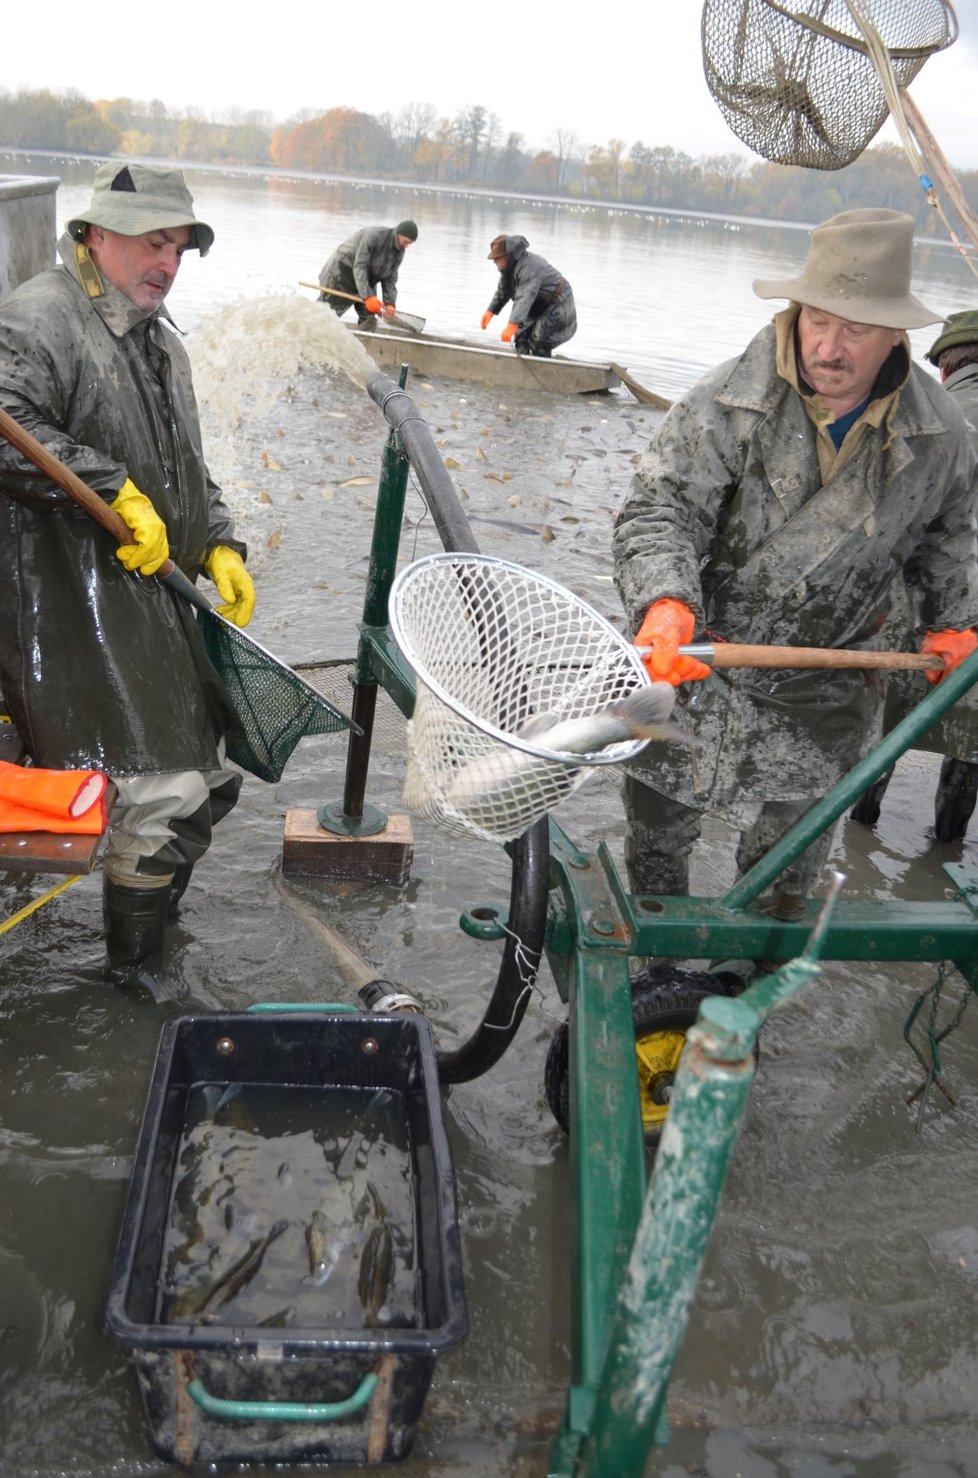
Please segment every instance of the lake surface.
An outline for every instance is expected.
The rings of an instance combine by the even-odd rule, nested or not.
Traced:
[[[836,965],[766,1026],[759,1070],[670,1397],[671,1445],[649,1456],[649,1477],[941,1478],[978,1472],[978,1228],[978,1015],[972,1008],[941,1051],[958,1106],[933,1098],[919,1132],[906,1100],[921,1077],[901,1027],[932,970]],[[508,897],[509,867],[501,849],[445,836],[418,820],[410,884],[337,892],[280,874],[285,814],[339,797],[346,753],[338,737],[303,740],[278,786],[251,780],[193,879],[166,955],[175,1002],[157,1008],[110,989],[101,978],[100,878],[87,878],[4,936],[0,962],[0,1471],[5,1478],[158,1475],[128,1357],[100,1332],[108,1275],[162,1018],[189,1010],[242,1009],[254,1001],[352,999],[308,917],[321,917],[379,970],[420,998],[443,1044],[462,1042],[479,1020],[498,966],[497,946],[474,943],[456,927],[463,908]],[[574,282],[582,327],[572,346],[582,357],[616,357],[653,389],[674,396],[715,360],[736,352],[772,310],[749,292],[753,277],[782,275],[801,263],[806,239],[799,230],[560,208],[380,187],[188,171],[200,213],[216,227],[218,244],[203,263],[190,253],[169,302],[194,358],[209,458],[248,544],[259,597],[252,633],[289,662],[353,654],[386,423],[338,360],[330,316],[298,288],[356,224],[415,216],[423,233],[402,271],[401,305],[448,333],[474,332],[495,282],[487,242],[500,230],[521,231]],[[568,1376],[569,1162],[543,1094],[543,1060],[564,1009],[546,969],[515,1043],[492,1072],[445,1095],[456,1169],[471,1335],[439,1363],[404,1478],[543,1478]],[[541,570],[621,620],[611,582],[610,523],[658,415],[623,393],[572,401],[419,380],[407,385],[452,474],[483,550]],[[945,862],[977,862],[978,832],[942,848],[929,835],[937,757],[912,754],[900,762],[876,829],[845,824],[833,853],[855,898],[946,898]],[[557,816],[584,847],[603,839],[620,860],[623,823],[613,777],[592,778]],[[921,250],[918,295],[945,311],[971,305],[971,276],[945,247]],[[378,735],[367,800],[397,811],[403,774],[403,725],[388,713]],[[87,203],[93,164],[0,155],[0,170],[60,174],[59,224]],[[695,859],[694,890],[713,897],[733,880],[730,838],[716,827]],[[420,495],[409,490],[402,559],[439,547]],[[49,880],[6,877],[3,917],[35,898]]]

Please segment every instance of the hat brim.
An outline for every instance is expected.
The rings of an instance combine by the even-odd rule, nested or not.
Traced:
[[[155,231],[173,229],[186,226],[191,230],[190,248],[199,250],[201,257],[206,256],[214,242],[215,234],[211,227],[198,219],[188,218],[185,212],[170,212],[154,209],[143,202],[134,206],[127,203],[120,209],[117,205],[113,210],[92,209],[85,218],[73,218],[66,223],[66,230],[76,240],[81,240],[87,225],[95,225],[121,235],[135,237]]]
[[[891,329],[907,330],[925,327],[944,320],[944,313],[934,313],[911,294],[899,299],[888,298],[858,297],[847,298],[838,294],[822,293],[807,286],[803,277],[786,280],[755,279],[751,287],[756,295],[763,299],[784,299],[825,312],[848,321]]]

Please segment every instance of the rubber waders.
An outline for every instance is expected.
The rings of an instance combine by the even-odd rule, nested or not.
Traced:
[[[180,911],[179,904],[189,884],[194,867],[194,863],[183,863],[176,866],[169,888],[169,899],[168,914],[170,918],[176,917]]]
[[[154,879],[151,887],[126,887],[103,874],[103,912],[106,947],[106,977],[111,983],[129,989],[144,989],[158,1002],[172,995],[160,977],[164,937],[171,896],[171,878]]]

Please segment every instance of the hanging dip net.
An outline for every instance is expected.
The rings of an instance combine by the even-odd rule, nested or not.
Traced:
[[[821,169],[839,169],[852,162],[875,136],[893,107],[893,91],[908,86],[931,54],[947,47],[958,37],[957,19],[947,0],[830,0],[705,0],[701,26],[705,78],[710,91],[732,131],[754,152],[776,163]]]
[[[527,569],[489,556],[445,552],[429,556],[407,567],[394,582],[389,604],[391,630],[417,679],[414,713],[407,727],[408,759],[403,803],[450,832],[499,842],[514,839],[576,790],[596,767],[631,760],[649,741],[629,739],[594,751],[570,754],[546,748],[546,721],[537,741],[532,737],[541,716],[566,720],[591,718],[650,683],[637,651],[608,621],[566,589]]]

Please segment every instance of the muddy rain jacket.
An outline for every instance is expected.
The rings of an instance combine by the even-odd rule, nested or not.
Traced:
[[[381,300],[388,305],[396,305],[398,272],[405,252],[398,245],[394,228],[375,226],[362,228],[336,249],[319,274],[320,286],[337,288],[365,299],[374,295],[379,283]]]
[[[559,271],[541,256],[527,250],[528,242],[524,236],[506,236],[507,267],[500,276],[498,285],[487,310],[497,316],[512,299],[509,321],[520,325],[522,331],[517,340],[517,347],[522,347],[520,342],[539,320],[546,318],[544,329],[545,347],[552,348],[570,339],[577,328],[576,308],[572,290]],[[527,347],[533,352],[532,337]]]
[[[776,371],[776,327],[768,325],[742,355],[711,372],[669,412],[645,455],[615,526],[615,577],[633,632],[654,599],[677,596],[696,612],[699,631],[735,642],[834,647],[880,647],[880,630],[902,576],[913,598],[917,630],[963,627],[978,621],[978,563],[975,528],[976,459],[963,417],[950,396],[923,371],[914,366],[880,424],[871,424],[872,405],[850,456],[842,456],[822,485],[816,429],[800,394]],[[679,696],[698,746],[692,753],[677,746],[651,745],[636,772],[651,787],[699,809],[709,809],[741,826],[753,822],[761,801],[817,799],[878,739],[884,690],[876,673],[731,670],[680,687]]]
[[[0,680],[4,701],[36,763],[51,768],[95,768],[118,775],[216,768],[216,739],[227,727],[226,695],[204,652],[188,603],[157,580],[129,574],[115,555],[116,542],[61,491],[0,437]],[[66,235],[58,245],[65,266],[41,273],[0,302],[0,405],[109,503],[128,478],[151,500],[167,528],[171,558],[194,580],[207,553],[218,543],[246,553],[234,536],[230,514],[206,470],[188,357],[163,309],[147,317],[108,283],[102,297],[87,298],[75,272],[75,242]]]

